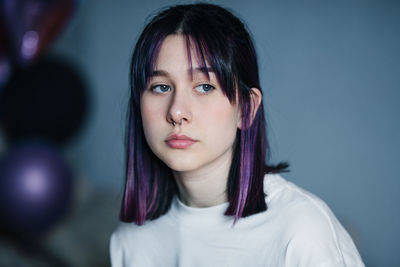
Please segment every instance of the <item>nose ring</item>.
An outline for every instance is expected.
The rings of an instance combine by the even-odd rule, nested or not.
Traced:
[[[172,125],[175,126],[176,124],[176,123],[173,119],[172,121]],[[182,123],[182,118],[179,123],[180,126]]]

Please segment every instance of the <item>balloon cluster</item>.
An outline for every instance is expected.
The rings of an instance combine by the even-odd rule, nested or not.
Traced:
[[[66,144],[76,133],[82,124],[87,110],[88,98],[85,85],[75,68],[61,60],[45,57],[46,51],[65,26],[72,14],[76,4],[74,0],[0,0],[0,128],[4,133],[0,135],[5,137],[8,149],[0,156],[0,228],[10,233],[31,237],[38,236],[47,231],[64,215],[70,205],[73,186],[72,172],[59,150],[61,145]]]

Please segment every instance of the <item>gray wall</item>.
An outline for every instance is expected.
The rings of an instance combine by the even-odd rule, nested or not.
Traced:
[[[399,244],[400,240],[400,210],[398,202],[400,191],[400,164],[397,156],[400,145],[400,122],[398,118],[400,98],[400,3],[393,1],[222,1],[211,1],[231,8],[239,14],[249,26],[254,35],[259,55],[265,108],[268,118],[273,161],[288,160],[291,164],[291,172],[283,176],[317,195],[325,200],[352,235],[367,266],[400,266]],[[133,45],[148,14],[174,1],[121,1],[89,0],[81,2],[74,18],[51,52],[67,56],[78,65],[86,76],[92,95],[92,108],[89,120],[82,134],[69,148],[68,152],[75,163],[93,183],[100,187],[112,187],[121,190],[123,180],[123,132],[127,99],[129,59]]]

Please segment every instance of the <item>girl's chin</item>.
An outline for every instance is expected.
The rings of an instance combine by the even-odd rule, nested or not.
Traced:
[[[183,164],[167,164],[167,165],[172,171],[177,172],[188,172],[193,171],[197,168],[194,166]]]
[[[179,172],[187,172],[196,170],[199,166],[198,165],[198,161],[194,161],[187,159],[189,158],[183,159],[176,158],[172,160],[163,161],[172,171]]]

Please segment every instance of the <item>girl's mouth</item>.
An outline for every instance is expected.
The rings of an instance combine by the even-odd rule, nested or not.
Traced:
[[[168,145],[170,147],[176,149],[183,149],[187,148],[193,144],[197,142],[197,140],[194,140],[184,135],[172,134],[174,135],[170,135],[165,141]]]

